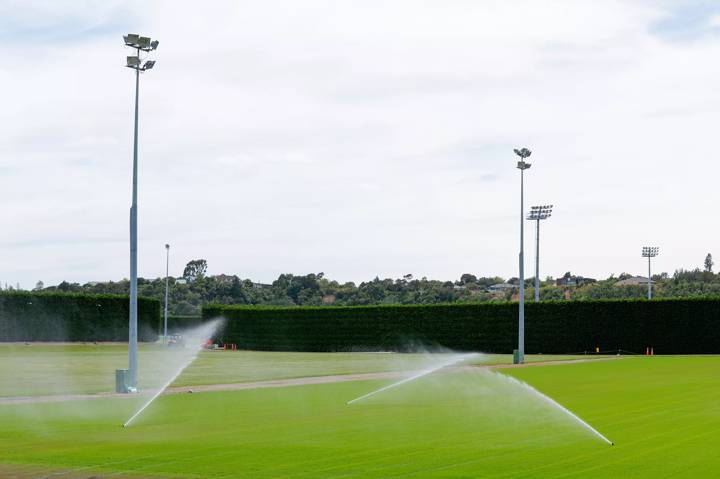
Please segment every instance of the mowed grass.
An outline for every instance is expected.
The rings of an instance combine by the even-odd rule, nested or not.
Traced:
[[[41,344],[17,345],[0,344],[0,397],[111,392],[114,388],[114,370],[127,367],[127,346],[100,344],[55,345]],[[436,361],[430,354],[417,354],[364,353],[360,352],[342,353],[255,352],[243,351],[203,351],[173,385],[181,386],[237,383],[302,377],[420,369]],[[140,387],[150,388],[164,382],[168,375],[168,362],[172,362],[172,349],[152,344],[141,344],[139,351]],[[490,364],[509,363],[513,359],[508,355],[488,355],[477,358],[476,363]],[[537,355],[527,357],[528,362],[553,360],[574,359],[580,356],[565,356]]]
[[[349,406],[345,402],[390,382],[366,381],[266,389],[162,396],[132,427],[119,427],[136,406],[135,399],[101,399],[63,403],[0,406],[0,463],[38,465],[57,470],[81,470],[101,474],[126,473],[150,476],[203,478],[208,477],[435,477],[456,478],[499,477],[514,478],[561,477],[608,478],[712,477],[720,468],[720,401],[720,357],[653,357],[501,370],[531,384],[569,408],[617,443],[607,446],[556,409],[506,379],[500,373],[483,370],[431,375]]]

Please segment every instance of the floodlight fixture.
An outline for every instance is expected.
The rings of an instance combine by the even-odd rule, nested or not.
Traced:
[[[540,206],[532,206],[530,211],[527,217],[527,220],[543,220],[548,218],[552,215],[552,211],[553,205],[544,205]]]
[[[125,44],[129,46],[136,47],[137,47],[139,40],[139,35],[137,34],[128,34],[124,36]]]
[[[522,160],[517,163],[517,168],[521,170],[529,169],[531,166],[531,164],[524,161],[531,155],[531,151],[525,147],[520,149],[514,149],[515,154],[519,156]]]
[[[137,44],[141,49],[145,49],[150,48],[150,45],[151,41],[150,37],[139,37]]]
[[[149,70],[153,68],[156,62],[153,60],[148,60],[143,63],[140,56],[140,51],[149,52],[155,50],[159,44],[159,41],[155,40],[151,41],[150,37],[146,37],[135,34],[128,34],[123,36],[125,45],[137,50],[137,55],[127,57],[127,67],[132,68],[139,72]]]
[[[654,257],[658,256],[659,252],[659,247],[643,247],[642,250],[642,257]]]
[[[532,153],[529,149],[525,148],[520,148],[522,149],[514,149],[515,154],[521,157],[523,160],[531,155]]]

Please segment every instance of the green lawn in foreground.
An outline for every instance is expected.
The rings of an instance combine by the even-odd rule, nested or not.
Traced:
[[[606,478],[710,477],[720,469],[720,401],[720,357],[662,357],[658,356],[507,370],[501,372],[523,379],[564,404],[616,442],[616,446],[607,446],[549,406],[495,373],[486,370],[433,375],[380,394],[364,402],[348,406],[344,402],[389,382],[384,380],[212,393],[184,394],[161,397],[138,422],[125,430],[119,426],[135,406],[136,399],[104,399],[65,403],[0,406],[0,463],[38,464],[58,469],[92,467],[88,472],[134,472],[145,476],[222,477],[440,477],[453,478],[498,477],[514,478],[561,477]]]
[[[108,392],[114,390],[114,369],[127,367],[127,345],[62,345],[32,344],[28,345],[0,345],[0,397],[13,396]],[[339,374],[420,369],[436,360],[424,354],[358,353],[319,353],[224,351],[210,352],[204,351],[176,382],[177,386],[231,383]],[[147,388],[155,386],[168,376],[167,372],[160,374],[163,365],[167,364],[172,351],[160,346],[144,344],[140,346],[140,386]],[[511,363],[510,355],[489,355],[472,362],[490,364]],[[527,361],[543,361],[555,359],[571,359],[575,356],[539,356],[527,356]]]

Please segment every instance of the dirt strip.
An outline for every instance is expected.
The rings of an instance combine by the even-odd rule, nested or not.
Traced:
[[[185,393],[246,390],[251,389],[273,388],[342,382],[384,379],[400,379],[421,371],[397,371],[361,373],[338,375],[316,376],[240,383],[220,384],[173,387],[166,389],[163,395]],[[106,392],[91,394],[76,394],[41,396],[29,396],[0,398],[0,405],[61,402],[107,398],[133,398],[149,396],[157,390],[147,390],[137,394],[124,394],[112,392]],[[445,368],[436,372],[447,373],[461,371],[475,371],[485,369],[497,369],[548,366],[620,359],[620,356],[587,359],[540,361],[521,364],[470,365]]]
[[[295,378],[242,383],[173,387],[167,389],[163,394],[172,394],[196,392],[225,391],[282,387],[355,381],[386,379],[399,379],[411,376],[422,371],[418,370],[404,371],[379,372]],[[449,373],[463,371],[474,371],[486,369],[499,369],[541,366],[548,366],[572,363],[580,363],[592,361],[617,359],[616,357],[604,358],[569,360],[559,360],[518,364],[476,365],[467,365],[443,368],[434,373]]]

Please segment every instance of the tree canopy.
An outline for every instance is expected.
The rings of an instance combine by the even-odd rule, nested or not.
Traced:
[[[517,288],[490,288],[497,284],[519,285],[517,278],[505,278],[464,273],[456,281],[431,280],[425,277],[418,278],[408,273],[397,279],[376,277],[358,284],[351,282],[342,283],[328,278],[322,272],[299,275],[288,273],[280,274],[272,283],[264,284],[234,275],[207,276],[207,260],[197,259],[187,263],[182,278],[169,278],[169,312],[174,315],[198,315],[202,306],[210,303],[252,305],[295,306],[409,304],[501,302],[517,300]],[[627,272],[600,281],[570,286],[557,285],[551,276],[540,282],[540,299],[545,300],[586,300],[606,298],[644,298],[647,293],[646,285],[628,286],[617,286],[618,280],[632,277]],[[704,270],[697,268],[690,270],[678,269],[671,277],[666,273],[654,274],[654,298],[720,296],[720,276],[707,269],[708,260]],[[125,279],[117,282],[88,283],[83,285],[64,281],[56,286],[45,287],[39,280],[36,290],[53,291],[124,294],[129,293],[129,281]],[[164,278],[149,279],[138,278],[138,292],[142,296],[163,300],[165,287]],[[526,297],[532,297],[534,278],[526,278]]]

